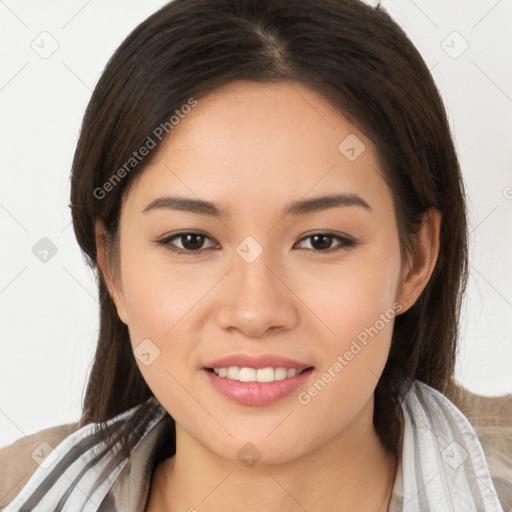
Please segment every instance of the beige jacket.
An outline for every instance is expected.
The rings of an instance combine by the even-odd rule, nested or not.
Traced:
[[[474,394],[460,386],[455,396],[449,397],[465,415],[473,426],[482,445],[493,481],[504,511],[512,511],[512,394],[489,398]],[[0,448],[0,509],[7,506],[22,489],[50,451],[40,444],[44,441],[54,448],[65,438],[78,429],[80,423],[76,422],[45,429],[20,439],[5,447]]]

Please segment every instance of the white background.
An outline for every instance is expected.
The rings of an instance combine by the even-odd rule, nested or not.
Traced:
[[[83,261],[70,224],[69,199],[69,173],[82,118],[93,89],[109,57],[126,36],[139,23],[167,2],[160,0],[129,1],[113,0],[19,2],[7,0],[0,2],[0,179],[0,446],[47,427],[78,420],[81,413],[81,402],[95,347],[98,324],[98,307],[94,277]],[[463,318],[463,327],[456,376],[470,390],[486,395],[512,393],[512,256],[512,157],[511,153],[512,131],[512,2],[508,0],[396,0],[382,3],[410,36],[431,69],[446,104],[467,186],[471,232],[471,274]],[[44,264],[32,253],[32,247],[43,237],[50,238],[58,252]],[[32,47],[49,48],[58,44],[55,53],[43,60]]]

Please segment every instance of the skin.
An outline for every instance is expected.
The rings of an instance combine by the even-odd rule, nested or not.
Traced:
[[[103,225],[97,222],[98,262],[123,322],[128,325],[133,348],[148,338],[161,352],[147,367],[136,359],[142,374],[158,400],[175,419],[177,426],[177,454],[156,467],[147,510],[254,511],[370,511],[386,510],[397,467],[396,459],[384,450],[373,428],[373,393],[388,357],[393,325],[391,320],[307,405],[298,402],[298,393],[309,388],[346,351],[357,336],[397,303],[403,313],[414,303],[431,276],[438,252],[440,215],[431,210],[415,243],[415,256],[402,261],[392,194],[382,176],[373,144],[320,95],[297,83],[261,84],[238,82],[222,88],[201,101],[174,129],[156,159],[132,184],[122,206],[116,274],[102,244]],[[273,353],[306,362],[315,369],[301,389],[269,406],[237,405],[216,391],[209,383],[202,369],[212,359],[239,352],[252,354]],[[289,202],[336,192],[359,195],[371,207],[343,206],[303,215],[282,217],[281,211]],[[231,213],[225,219],[162,208],[142,212],[151,201],[165,194],[214,201]],[[198,255],[176,254],[154,241],[189,228],[207,234]],[[346,247],[334,238],[329,252],[312,252],[320,246],[307,236],[323,232],[353,236],[357,243]],[[247,263],[235,250],[248,235],[254,238],[264,251],[253,263]],[[355,134],[367,148],[352,162],[337,147],[349,134]],[[244,466],[236,454],[248,441],[257,447],[262,457],[254,466]],[[171,241],[182,250],[187,241],[177,237]]]

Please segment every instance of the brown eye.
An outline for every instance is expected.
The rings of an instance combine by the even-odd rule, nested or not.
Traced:
[[[180,235],[179,239],[185,249],[193,251],[200,249],[205,239],[204,235],[196,234],[187,234],[185,235]]]
[[[354,246],[357,243],[353,239],[343,236],[337,235],[330,233],[317,233],[303,238],[303,239],[298,242],[300,243],[309,239],[311,248],[314,252],[327,252]],[[337,244],[333,246],[333,242],[337,242]]]
[[[202,233],[196,232],[181,232],[156,241],[157,244],[177,253],[194,254],[199,252],[203,249],[212,248],[212,246],[204,248],[205,241],[212,240],[210,237]]]
[[[157,244],[179,254],[188,254],[192,255],[200,252],[204,249],[210,249],[214,246],[204,247],[204,243],[209,240],[213,242],[212,238],[200,232],[181,232],[156,241]],[[307,240],[310,240],[310,248],[305,247],[312,252],[325,253],[345,249],[356,245],[356,241],[350,237],[327,233],[317,233],[303,238],[297,243],[302,243]]]

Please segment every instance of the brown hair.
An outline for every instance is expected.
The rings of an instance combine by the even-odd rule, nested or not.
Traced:
[[[103,221],[110,239],[116,239],[122,202],[129,183],[151,162],[162,143],[114,183],[112,179],[153,132],[193,97],[197,101],[222,86],[238,80],[265,82],[296,81],[321,94],[374,142],[385,178],[393,193],[403,254],[407,253],[427,209],[434,206],[442,215],[439,256],[432,277],[414,306],[396,318],[389,358],[375,390],[374,426],[383,446],[397,455],[403,428],[400,399],[416,379],[448,395],[452,386],[461,297],[467,280],[467,231],[463,185],[444,106],[424,60],[397,23],[379,6],[375,8],[355,0],[173,0],[136,27],[112,56],[97,84],[85,114],[73,162],[71,182],[72,217],[77,240],[90,265],[96,269],[95,220]],[[83,403],[81,426],[95,421],[109,448],[119,439],[126,457],[154,412],[149,397],[153,396],[136,364],[126,325],[122,323],[99,272],[100,326],[98,344]],[[138,413],[114,432],[103,422],[141,403]],[[169,414],[164,420],[172,433],[175,422]],[[111,180],[108,193],[103,185]]]

